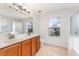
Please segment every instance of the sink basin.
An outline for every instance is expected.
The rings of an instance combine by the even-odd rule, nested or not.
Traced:
[[[7,39],[5,40],[0,40],[0,48],[2,48],[10,45],[14,43],[16,43],[16,41],[11,40]]]
[[[19,42],[23,40],[24,39],[25,41],[25,38],[31,37],[25,34],[18,34],[20,35],[16,35],[15,38],[11,38],[11,39],[8,38],[0,39],[0,43],[1,45],[6,44]]]
[[[7,42],[9,40],[5,39],[7,40],[2,39],[1,41],[0,39],[0,42]]]
[[[2,39],[1,38],[0,43],[5,43],[3,42],[7,43],[12,42],[17,40],[14,39]]]

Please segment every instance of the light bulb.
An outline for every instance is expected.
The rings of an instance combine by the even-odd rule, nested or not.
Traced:
[[[18,5],[22,6],[22,3],[18,3]]]

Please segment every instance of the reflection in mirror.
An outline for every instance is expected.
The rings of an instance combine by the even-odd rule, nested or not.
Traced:
[[[22,21],[27,18],[28,14],[27,16],[23,13],[22,12],[17,10],[16,8],[12,8],[9,4],[10,3],[7,4],[3,3],[1,4],[0,5],[0,11],[1,9],[0,14],[0,34],[10,33],[14,33],[12,32],[16,33],[17,32],[19,34],[23,34],[24,32],[24,26],[23,28],[24,25]],[[16,21],[18,20],[23,20],[21,21]]]
[[[11,22],[4,17],[0,17],[0,34],[3,34],[11,32],[12,28],[10,27],[12,26]]]
[[[49,36],[60,36],[60,24],[61,20],[58,18],[51,18],[53,19],[49,19]]]
[[[22,34],[24,33],[23,22],[21,21],[13,21],[12,24],[12,31],[13,33]]]
[[[28,34],[33,33],[33,18],[29,18],[26,22],[26,26],[25,24],[26,28],[26,31]]]

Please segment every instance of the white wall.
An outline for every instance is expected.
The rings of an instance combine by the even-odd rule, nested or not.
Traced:
[[[64,47],[68,47],[68,42],[70,34],[70,15],[74,12],[70,10],[66,10],[68,11],[61,11],[57,13],[48,13],[40,16],[40,19],[39,26],[40,24],[39,28],[39,32],[41,36],[41,39],[46,43],[59,46]],[[54,17],[60,17],[61,19],[61,24],[60,33],[60,37],[49,37],[48,34],[48,21],[51,17],[52,19]]]
[[[37,15],[33,15],[33,32],[34,34],[38,34],[39,32],[39,16]]]

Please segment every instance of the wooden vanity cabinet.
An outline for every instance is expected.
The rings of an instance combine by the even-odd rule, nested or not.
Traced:
[[[3,49],[0,49],[0,56],[5,56],[5,53]]]
[[[34,56],[40,48],[40,36],[37,36],[26,40],[22,42],[22,56]]]
[[[14,44],[4,48],[0,49],[0,56],[33,56],[37,53],[40,48],[40,36],[38,36],[28,39],[25,40],[19,43]]]
[[[4,49],[0,49],[0,56],[21,56],[21,43],[18,43],[13,45],[3,48]]]
[[[35,38],[32,38],[32,56],[36,54],[37,50],[36,52],[37,41],[37,37],[33,37]]]
[[[30,43],[32,43],[31,39],[28,39],[22,42],[22,56],[31,56],[32,54],[32,44]]]
[[[37,52],[40,48],[40,36],[37,36]]]

